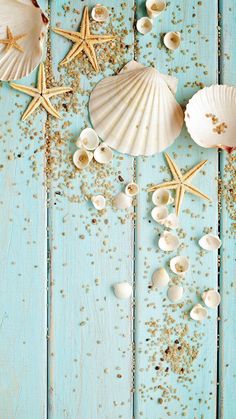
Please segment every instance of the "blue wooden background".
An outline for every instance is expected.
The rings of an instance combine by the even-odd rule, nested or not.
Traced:
[[[7,83],[1,83],[0,100],[0,188],[1,245],[0,250],[0,419],[96,419],[127,419],[131,418],[160,419],[180,417],[199,419],[233,419],[236,415],[235,387],[236,383],[236,288],[233,192],[234,155],[198,147],[189,137],[185,129],[168,151],[180,167],[186,170],[206,158],[209,162],[193,182],[213,199],[210,204],[191,196],[185,196],[179,233],[181,240],[180,254],[190,256],[191,268],[183,281],[185,293],[182,304],[170,305],[164,292],[150,291],[151,272],[171,259],[157,248],[157,238],[160,230],[149,217],[152,205],[146,191],[148,184],[161,182],[170,176],[163,154],[147,158],[133,158],[116,153],[112,163],[108,168],[100,169],[95,165],[81,174],[76,171],[71,160],[76,138],[89,121],[87,109],[89,94],[98,80],[121,69],[126,62],[133,58],[145,65],[155,65],[160,71],[176,76],[179,81],[177,98],[182,105],[203,85],[210,85],[218,82],[236,85],[235,61],[236,5],[233,0],[201,0],[170,1],[165,12],[155,20],[153,32],[144,37],[134,30],[134,21],[145,14],[145,2],[129,0],[122,2],[112,0],[106,2],[111,14],[110,23],[94,27],[99,33],[116,32],[117,44],[99,50],[100,73],[96,75],[85,61],[77,60],[65,69],[57,67],[71,46],[69,41],[49,31],[45,58],[48,64],[48,75],[53,82],[74,86],[75,95],[54,100],[63,116],[62,121],[54,120],[40,110],[24,123],[19,118],[29,101],[28,97],[11,89]],[[98,215],[89,202],[90,194],[109,190],[111,195],[122,190],[125,183],[135,178],[141,189],[135,208],[123,213],[108,207],[104,214]],[[51,26],[78,29],[83,7],[95,5],[92,1],[41,0],[41,6],[49,14]],[[222,302],[218,313],[212,309],[205,323],[197,324],[189,319],[188,313],[193,303],[200,301],[199,294],[209,287],[220,288]],[[196,241],[211,229],[216,235],[219,230],[223,244],[219,255],[200,251]],[[125,280],[134,283],[134,298],[133,302],[117,300],[112,291],[113,283]],[[172,30],[182,32],[181,48],[173,53],[166,50],[162,42],[162,34]],[[177,338],[182,346],[174,366],[165,357],[165,349],[172,346]],[[21,82],[27,85],[36,81],[36,71]]]

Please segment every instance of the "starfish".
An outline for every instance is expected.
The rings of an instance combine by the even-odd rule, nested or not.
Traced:
[[[176,189],[175,207],[177,216],[180,212],[181,204],[182,204],[185,192],[188,192],[197,196],[201,198],[210,200],[210,198],[195,187],[189,182],[196,174],[207,162],[207,159],[199,163],[194,167],[188,171],[183,175],[180,170],[175,163],[167,153],[164,153],[171,172],[173,176],[173,179],[164,183],[155,185],[149,188],[148,192],[156,191],[155,190],[164,188],[167,189]]]
[[[73,31],[56,28],[53,28],[53,31],[58,34],[63,36],[68,39],[75,43],[65,58],[61,61],[60,65],[66,64],[72,60],[76,57],[82,52],[84,52],[97,73],[99,69],[96,54],[94,47],[95,44],[100,44],[108,42],[114,39],[115,37],[111,35],[96,35],[90,33],[90,27],[89,18],[88,7],[85,7],[84,10],[80,30],[80,32]]]
[[[73,90],[69,87],[59,86],[58,87],[48,88],[46,86],[46,78],[45,73],[44,64],[40,64],[38,74],[37,85],[37,89],[29,86],[20,85],[15,83],[10,83],[10,86],[15,89],[32,97],[33,98],[28,107],[22,116],[22,120],[26,120],[40,105],[43,106],[46,111],[53,116],[57,118],[61,118],[61,117],[57,110],[53,106],[50,101],[50,98],[57,95],[63,94]]]
[[[25,50],[16,42],[18,41],[26,36],[26,34],[24,34],[18,35],[14,37],[12,32],[10,28],[8,26],[7,29],[7,38],[5,39],[0,39],[0,44],[2,44],[6,45],[5,50],[6,52],[12,48],[14,48],[22,52]]]

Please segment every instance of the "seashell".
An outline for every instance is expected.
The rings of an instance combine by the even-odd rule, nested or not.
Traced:
[[[94,6],[91,12],[92,19],[98,22],[103,22],[107,21],[109,17],[109,13],[107,8],[104,6],[100,4],[98,4]]]
[[[161,235],[158,242],[159,247],[161,250],[169,252],[175,250],[179,247],[180,243],[178,237],[172,233],[168,231],[164,231]]]
[[[236,148],[236,139],[235,135],[236,129],[236,120],[235,116],[236,112],[236,87],[232,87],[225,85],[212,85],[212,86],[204,88],[195,94],[191,99],[187,105],[185,115],[185,120],[189,134],[196,143],[201,146],[206,148],[215,147],[226,149],[229,153]]]
[[[152,209],[151,215],[154,220],[155,221],[161,224],[164,224],[165,220],[168,215],[168,209],[164,206],[157,206]]]
[[[219,293],[215,290],[211,289],[213,290],[209,290],[205,291],[202,295],[202,298],[206,306],[210,308],[217,308],[221,301],[221,297]]]
[[[163,205],[168,205],[174,202],[174,200],[171,195],[170,191],[166,189],[158,189],[154,191],[152,195],[152,201],[156,206]]]
[[[174,229],[178,228],[179,224],[179,217],[174,213],[172,213],[168,215],[164,222],[165,227],[172,229]]]
[[[113,206],[117,208],[118,209],[126,209],[132,206],[132,200],[129,196],[122,192],[120,192],[114,197],[112,203],[113,201]]]
[[[170,268],[172,271],[173,272],[178,275],[182,275],[184,274],[188,271],[189,267],[189,262],[187,257],[183,256],[176,256],[170,260]]]
[[[80,144],[80,146],[84,147],[87,150],[94,150],[98,147],[99,143],[99,139],[95,131],[91,128],[85,128],[81,133],[79,138]]]
[[[183,122],[183,114],[182,109],[176,101],[174,96],[177,85],[177,79],[162,74],[152,67],[146,67],[134,61],[130,61],[118,75],[108,77],[99,82],[93,91],[90,98],[89,107],[92,124],[98,135],[111,147],[121,152],[135,156],[142,155],[150,155],[160,152],[173,143],[180,133]]]
[[[191,310],[190,312],[190,316],[193,320],[200,321],[204,320],[207,317],[208,313],[207,309],[205,308],[200,304],[196,304]]]
[[[113,287],[115,296],[120,299],[128,299],[132,294],[132,286],[127,282],[121,282],[119,283],[115,283]]]
[[[167,272],[164,268],[160,268],[155,271],[154,272],[152,276],[152,284],[154,288],[163,287],[167,286],[170,280],[170,278]]]
[[[163,41],[165,46],[170,50],[175,50],[180,46],[181,40],[181,34],[178,32],[169,32],[165,34]]]
[[[127,195],[132,197],[135,196],[139,193],[139,187],[136,183],[132,182],[128,184],[127,185],[125,189],[126,196]]]
[[[79,169],[83,169],[87,167],[92,159],[93,156],[92,153],[91,153],[84,149],[80,149],[76,151],[75,152],[73,155],[73,162],[75,166]]]
[[[219,249],[221,246],[221,241],[218,236],[211,234],[205,234],[199,241],[199,243],[200,247],[204,249],[204,250],[211,251]]]
[[[174,285],[170,287],[169,287],[167,291],[167,295],[169,300],[174,303],[180,301],[183,295],[183,288],[182,286]]]
[[[139,33],[142,33],[140,34],[144,35],[148,33],[152,30],[153,24],[152,20],[147,17],[143,17],[139,19],[138,20],[136,26]]]
[[[110,162],[112,160],[113,156],[112,150],[104,143],[102,144],[100,144],[96,149],[94,153],[94,158],[98,163],[102,164],[106,164]]]
[[[48,19],[41,10],[36,0],[0,0],[0,20],[1,24],[0,29],[0,80],[18,80],[30,74],[40,63],[42,56],[44,40],[47,32],[48,23]],[[5,43],[1,42],[10,38],[11,36],[15,37],[15,44]]]
[[[146,3],[146,7],[147,13],[150,19],[154,19],[155,18],[165,10],[166,6],[166,2],[163,0],[147,0]]]
[[[101,210],[105,208],[106,204],[106,200],[104,196],[102,195],[95,195],[97,196],[92,196],[91,200],[94,206],[97,210]]]

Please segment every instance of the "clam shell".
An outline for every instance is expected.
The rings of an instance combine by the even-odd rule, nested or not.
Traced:
[[[99,139],[95,131],[91,128],[85,128],[81,133],[79,139],[81,146],[90,151],[94,150],[98,147],[99,143]]]
[[[139,192],[139,187],[136,183],[132,182],[128,184],[127,183],[125,190],[126,195],[130,196],[131,197],[136,196]]]
[[[104,143],[101,143],[96,149],[94,153],[94,158],[98,163],[102,164],[106,164],[110,162],[112,160],[113,156],[112,150]]]
[[[168,213],[168,209],[164,206],[156,206],[158,207],[154,207],[151,212],[151,215],[154,220],[155,221],[161,224],[164,224],[166,217],[167,219]]]
[[[127,282],[122,282],[114,284],[113,288],[115,296],[120,299],[129,299],[132,294],[132,286]]]
[[[193,320],[200,321],[204,320],[207,317],[208,313],[207,309],[205,308],[200,304],[196,304],[191,310],[190,312],[190,316]]]
[[[204,249],[204,250],[211,251],[219,249],[221,246],[221,241],[218,236],[211,234],[205,234],[199,241],[199,243],[200,247]]]
[[[93,126],[100,138],[105,141],[108,145],[117,151],[135,156],[142,155],[151,155],[162,151],[175,141],[180,133],[183,123],[183,114],[182,109],[175,99],[174,95],[177,85],[177,81],[175,78],[162,74],[152,67],[146,67],[134,61],[130,61],[118,75],[108,77],[99,82],[93,91],[90,98],[89,107],[91,119]]]
[[[92,153],[91,153],[84,149],[78,149],[80,150],[76,150],[76,151],[73,155],[73,162],[75,166],[79,169],[83,169],[87,167],[92,159],[93,156]]]
[[[166,7],[166,2],[163,0],[147,0],[146,3],[146,7],[147,13],[150,19],[154,19],[164,11]]]
[[[202,295],[202,299],[207,307],[212,308],[217,308],[221,301],[221,297],[219,293],[215,290],[211,289],[213,290],[208,290],[203,293]]]
[[[178,302],[182,298],[183,294],[183,288],[182,286],[174,285],[170,287],[169,287],[167,291],[167,295],[169,300],[174,303]]]
[[[179,247],[180,243],[178,237],[172,233],[168,231],[164,231],[161,235],[158,242],[159,248],[164,251],[170,252],[175,250]]]
[[[97,210],[101,210],[105,208],[106,204],[106,200],[104,196],[102,195],[95,195],[97,196],[92,196],[91,200],[94,206]]]
[[[114,197],[112,202],[114,207],[118,209],[126,209],[132,206],[132,201],[131,197],[122,192],[120,192]]]
[[[109,13],[107,8],[104,6],[100,4],[98,4],[94,6],[91,12],[92,19],[98,22],[103,22],[107,21],[109,17]]]
[[[152,30],[153,25],[152,20],[147,17],[143,17],[139,19],[138,20],[136,26],[139,33],[142,33],[140,34],[144,35],[148,33]]]
[[[155,271],[154,272],[152,276],[152,284],[154,288],[163,287],[167,286],[170,280],[170,278],[167,272],[164,268],[160,268]]]
[[[183,256],[176,256],[170,260],[170,268],[172,271],[173,272],[178,275],[182,275],[186,273],[188,271],[189,267],[189,261],[187,257]]]
[[[165,189],[158,189],[154,191],[152,195],[152,201],[156,206],[163,205],[168,205],[172,203],[174,201],[169,190]]]
[[[7,37],[7,28],[9,28],[14,36],[22,35],[26,35],[16,43],[24,50],[20,51],[13,47],[6,51],[6,46],[0,43],[0,80],[4,80],[7,81],[20,79],[30,74],[40,63],[42,56],[44,39],[47,32],[48,23],[48,19],[41,10],[36,0],[0,0],[0,39],[4,41]]]
[[[163,41],[165,46],[170,50],[175,50],[180,46],[181,40],[181,36],[179,32],[169,32],[165,34],[164,39]]]
[[[172,213],[168,215],[164,222],[165,227],[172,229],[174,229],[178,228],[179,224],[179,217],[174,213]]]
[[[195,94],[190,100],[186,108],[185,116],[185,120],[188,131],[193,140],[199,145],[206,148],[213,147],[218,147],[231,151],[236,148],[236,138],[235,134],[236,130],[236,120],[235,116],[236,112],[236,87],[232,87],[225,85],[212,85],[212,86],[204,88]]]

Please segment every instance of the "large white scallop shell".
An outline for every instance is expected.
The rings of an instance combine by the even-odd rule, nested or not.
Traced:
[[[24,38],[20,39],[18,42],[19,46],[23,48],[23,52],[13,47],[7,51],[5,45],[0,43],[0,80],[5,80],[5,81],[21,79],[33,71],[39,64],[42,58],[43,42],[47,31],[48,23],[48,19],[41,10],[37,1],[35,0],[0,0],[0,40],[5,40],[7,37],[7,28],[10,29],[14,37],[16,36],[25,34]]]
[[[197,92],[190,100],[186,108],[185,119],[188,131],[193,140],[199,145],[206,148],[217,147],[231,151],[236,148],[236,117],[236,87],[232,87],[225,85],[212,85],[214,86],[207,87]]]
[[[162,151],[174,142],[180,133],[183,123],[183,114],[181,106],[178,104],[174,96],[177,86],[177,79],[160,73],[154,67],[146,67],[140,64],[135,61],[131,61],[124,67],[118,75],[108,77],[99,82],[93,91],[90,98],[89,107],[91,119],[94,128],[101,139],[114,149],[134,156],[143,155],[151,155]]]

